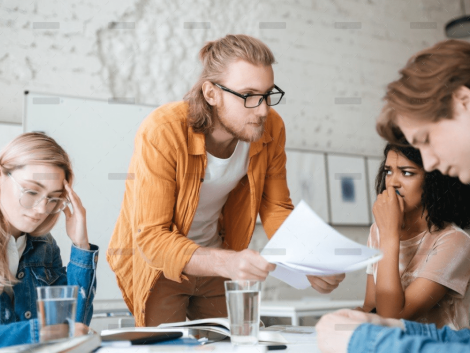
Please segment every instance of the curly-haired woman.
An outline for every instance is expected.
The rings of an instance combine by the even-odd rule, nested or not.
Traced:
[[[468,289],[470,274],[470,236],[461,229],[470,226],[470,186],[462,184],[458,179],[442,175],[439,171],[425,172],[420,152],[404,140],[398,145],[387,144],[384,150],[384,159],[379,169],[376,181],[377,200],[374,205],[373,210],[376,222],[372,225],[368,242],[369,246],[383,250],[384,257],[380,262],[369,266],[367,270],[368,277],[365,301],[362,310],[368,312],[375,307],[377,313],[385,317],[407,319],[425,323],[434,323],[438,327],[448,325],[456,329],[467,327],[469,322],[470,296]]]

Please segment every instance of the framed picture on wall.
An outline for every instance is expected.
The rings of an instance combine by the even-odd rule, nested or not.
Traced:
[[[335,155],[327,154],[328,181],[330,201],[331,221],[332,225],[368,225],[371,223],[369,207],[369,200],[366,172],[365,157]]]
[[[376,199],[375,182],[376,178],[382,159],[374,157],[367,157],[366,159],[368,179],[369,204],[369,207],[371,222],[375,222],[372,211],[372,208],[374,204]]]
[[[286,150],[287,160],[286,166],[287,172],[287,181],[292,201],[296,206],[302,199],[326,222],[330,222],[329,211],[326,173],[325,154],[316,152]]]

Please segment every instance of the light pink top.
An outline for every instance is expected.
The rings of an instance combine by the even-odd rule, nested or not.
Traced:
[[[444,229],[430,233],[426,231],[410,239],[400,242],[399,269],[403,291],[418,277],[425,278],[440,284],[450,289],[441,301],[427,313],[415,320],[422,323],[434,323],[438,328],[447,325],[457,330],[469,326],[470,294],[468,290],[470,275],[470,236],[464,231],[452,223]],[[379,248],[380,240],[378,227],[374,223],[371,228],[367,245],[372,248]],[[367,268],[367,274],[373,275],[375,284],[376,282],[379,263],[370,264]]]

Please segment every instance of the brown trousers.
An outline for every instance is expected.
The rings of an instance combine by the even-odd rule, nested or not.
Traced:
[[[228,279],[220,277],[198,277],[186,275],[189,280],[178,283],[167,279],[162,275],[158,280],[145,305],[145,326],[157,326],[162,323],[167,323],[185,321],[187,317],[190,320],[220,317],[227,317],[224,283]]]

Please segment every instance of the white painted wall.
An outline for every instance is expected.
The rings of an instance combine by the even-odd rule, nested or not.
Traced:
[[[19,135],[23,133],[23,131],[22,124],[10,123],[0,122],[0,150],[4,148],[9,142]]]
[[[77,0],[64,1],[34,0],[23,2],[10,0],[0,2],[0,121],[20,123],[22,119],[23,90],[28,90],[107,99],[112,97],[129,98],[139,103],[158,104],[180,99],[193,83],[200,68],[196,55],[204,42],[231,33],[244,33],[256,36],[266,42],[274,52],[278,63],[275,67],[276,83],[287,92],[286,103],[277,107],[287,126],[287,143],[289,147],[380,156],[383,143],[375,132],[374,121],[379,111],[386,84],[397,76],[397,71],[411,54],[444,38],[443,29],[445,23],[460,13],[459,0],[438,1],[320,0],[223,0],[137,0],[131,1]],[[350,276],[331,297],[338,298],[363,298],[365,285],[365,274],[358,272]],[[265,284],[270,290],[265,292],[265,298],[294,298],[315,295],[314,291],[295,292],[272,279]],[[337,228],[345,234],[364,243],[368,232],[367,228]],[[267,241],[261,228],[257,230],[251,247],[259,249]],[[425,22],[430,29],[411,29],[413,22]],[[356,104],[338,104],[342,101],[354,98]]]

